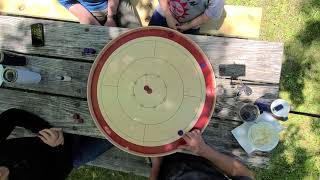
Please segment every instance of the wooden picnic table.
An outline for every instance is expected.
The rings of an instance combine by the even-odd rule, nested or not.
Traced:
[[[41,74],[42,78],[40,84],[28,85],[12,85],[4,83],[0,89],[0,112],[13,107],[20,108],[34,113],[45,119],[55,126],[62,127],[65,132],[95,137],[104,138],[95,125],[89,112],[86,93],[88,75],[92,64],[97,54],[109,41],[129,29],[84,25],[76,23],[21,17],[0,16],[0,50],[9,51],[26,56],[28,60],[27,67]],[[209,58],[215,73],[217,85],[221,88],[223,93],[218,95],[214,114],[203,136],[207,143],[218,150],[235,156],[246,164],[258,167],[267,167],[269,160],[268,153],[257,152],[249,155],[242,149],[230,131],[242,123],[237,114],[239,108],[245,102],[254,102],[258,97],[278,98],[283,52],[283,43],[261,41],[220,37],[187,35],[199,45]],[[131,155],[114,148],[89,164],[146,176],[149,172],[149,167],[143,158]],[[246,66],[245,76],[241,77],[243,83],[252,88],[253,92],[250,96],[242,95],[236,99],[236,86],[230,84],[230,77],[219,77],[219,64],[242,64]],[[31,31],[29,26],[34,23],[43,23],[45,32],[45,47],[33,47],[31,43]],[[83,49],[88,47],[97,49],[96,55],[82,55]],[[66,75],[71,77],[72,81],[61,81],[56,79],[56,75]],[[74,119],[75,115],[79,115],[85,122],[77,123]],[[19,135],[22,131],[16,131]]]

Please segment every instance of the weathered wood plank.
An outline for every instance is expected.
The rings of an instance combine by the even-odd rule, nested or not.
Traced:
[[[88,165],[96,166],[108,169],[125,172],[130,173],[141,176],[148,177],[150,172],[150,167],[146,160],[146,158],[135,156],[127,153],[115,147],[114,147],[98,157],[93,161],[88,163]]]
[[[39,84],[26,84],[28,85],[16,84],[4,83],[3,86],[8,87],[12,87],[27,90],[32,90],[42,92],[81,98],[85,98],[88,96],[86,95],[87,81],[88,77],[92,63],[72,61],[65,60],[32,56],[26,56],[28,64],[25,67],[35,72],[39,72],[41,76],[41,80]],[[64,81],[57,79],[57,76],[66,76],[71,77],[71,81]]]
[[[0,112],[13,107],[27,110],[36,114],[45,119],[53,125],[58,127],[62,127],[66,132],[95,137],[103,138],[103,136],[96,127],[89,113],[86,101],[64,97],[59,97],[47,95],[42,95],[39,99],[39,95],[34,93],[11,90],[0,88]],[[236,142],[230,131],[237,126],[241,124],[241,122],[228,120],[216,119],[214,117],[211,121],[207,129],[205,130],[204,137],[208,144],[223,152],[236,156],[242,161],[247,164],[261,167],[266,165],[268,163],[268,159],[264,154],[260,155],[247,155]],[[83,124],[74,123],[73,116],[76,112],[83,118],[84,122]]]
[[[201,34],[207,34],[233,37],[252,38],[259,38],[260,27],[262,14],[262,8],[254,7],[237,6],[229,5],[225,5],[224,8],[225,11],[223,16],[219,19],[210,20],[209,22],[201,26],[200,31]],[[158,5],[159,4],[157,0],[133,0],[131,1],[137,12],[137,16],[139,17],[142,26],[148,26],[150,20],[153,13]]]
[[[4,83],[3,87],[12,87],[24,90],[31,90],[41,92],[80,98],[87,98],[86,91],[87,93],[87,78],[91,67],[91,63],[64,60],[60,59],[31,56],[27,56],[28,62],[27,67],[34,71],[38,71],[42,77],[42,81],[38,84],[30,85],[8,84]],[[237,120],[239,120],[237,113],[239,107],[241,107],[244,102],[254,102],[258,98],[268,93],[272,95],[276,99],[278,96],[278,85],[270,84],[243,82],[249,85],[248,86],[252,88],[253,92],[251,96],[242,95],[238,98],[236,98],[237,91],[237,87],[230,84],[231,80],[227,79],[217,78],[216,81],[217,87],[222,88],[217,91],[217,94],[222,90],[222,94],[218,94],[216,107],[214,116],[216,117]],[[62,81],[55,78],[60,75],[66,75],[71,77],[71,81]]]
[[[64,128],[66,132],[76,134],[80,134],[90,136],[102,136],[92,120],[91,116],[89,112],[87,103],[86,101],[70,98],[38,94],[6,89],[0,88],[0,111],[2,112],[10,108],[18,108],[26,110],[35,113],[49,122],[53,125]],[[73,118],[74,114],[78,114],[85,121],[81,125],[76,123]]]
[[[91,62],[95,59],[96,55],[86,56],[82,55],[83,48],[90,47],[95,48],[98,52],[112,39],[116,37],[120,34],[127,31],[127,29],[101,27],[97,26],[83,25],[74,23],[16,17],[0,16],[0,49],[5,49],[28,54],[36,54],[46,56],[52,56],[60,58],[70,58],[89,61]],[[201,36],[187,35],[194,41],[195,41],[208,56],[216,72],[218,72],[218,64],[244,64],[246,67],[246,76],[242,78],[249,80],[275,83],[279,83],[282,59],[283,55],[283,43],[278,43],[221,37],[205,36]],[[32,47],[30,35],[30,25],[39,22],[44,24],[46,45],[43,47]]]
[[[40,1],[36,0],[12,0],[8,1],[2,1],[0,4],[0,13],[4,13],[18,15],[31,16],[35,17],[48,18],[62,20],[74,21],[78,21],[78,19],[73,15],[56,0],[44,0]]]

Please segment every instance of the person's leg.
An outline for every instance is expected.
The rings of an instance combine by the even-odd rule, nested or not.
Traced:
[[[114,146],[108,141],[109,140],[78,135],[73,135],[69,134],[72,138],[72,153],[73,163],[74,167],[78,167],[92,161],[100,155]]]
[[[117,19],[117,23],[119,27],[130,28],[134,28],[141,27],[141,25],[140,21],[136,15],[133,7],[130,1],[131,0],[120,0],[120,2],[118,8]]]
[[[107,19],[107,9],[103,10],[97,11],[92,11],[91,13],[98,22],[102,25],[104,25]]]
[[[155,11],[154,12],[151,18],[148,26],[159,26],[168,27],[166,20],[166,18],[162,16],[159,12]]]
[[[50,125],[50,124],[41,118],[35,115],[23,110],[17,109],[12,108],[12,109],[7,110],[0,114],[0,142],[1,142],[7,139],[7,138],[11,133],[13,129],[17,126],[25,128],[30,130],[34,133],[37,133],[43,129],[52,127]]]
[[[200,28],[196,29],[190,29],[186,31],[182,32],[185,34],[191,34],[195,35],[199,34],[200,30]]]
[[[80,23],[83,24],[100,25],[101,25],[97,19],[93,16],[91,12],[90,12],[83,6],[79,3],[77,3],[70,6],[68,10],[75,16],[78,18]]]

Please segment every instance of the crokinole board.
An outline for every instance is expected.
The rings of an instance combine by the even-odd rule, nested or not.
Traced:
[[[147,27],[131,30],[121,35],[108,43],[100,53],[93,64],[88,80],[88,103],[91,114],[97,126],[107,139],[120,149],[136,155],[149,157],[167,155],[178,151],[177,147],[185,143],[180,135],[193,129],[199,129],[203,131],[209,122],[212,115],[216,99],[215,92],[215,79],[211,65],[203,51],[190,39],[178,32],[167,28],[159,27]]]

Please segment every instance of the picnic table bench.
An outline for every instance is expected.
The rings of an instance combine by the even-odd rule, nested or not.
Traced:
[[[231,5],[225,5],[223,14],[221,19],[211,20],[200,28],[200,33],[203,34],[218,35],[222,36],[246,38],[255,39],[259,38],[262,15],[262,8],[256,7],[235,6]],[[8,1],[4,1],[0,3],[0,13],[33,17],[37,17],[44,18],[78,22],[78,19],[73,15],[58,2],[58,0],[12,0]],[[119,12],[126,13],[126,16],[131,18],[126,18],[125,22],[132,22],[130,27],[148,26],[150,19],[158,4],[158,0],[120,0],[124,1],[124,5],[120,5]],[[137,19],[130,17],[135,15]]]
[[[0,16],[0,49],[26,56],[28,61],[28,68],[41,74],[42,78],[40,84],[25,85],[4,83],[0,88],[0,112],[15,107],[35,113],[55,126],[63,128],[65,132],[95,137],[104,138],[95,125],[89,112],[87,101],[87,79],[91,66],[97,55],[82,55],[83,48],[94,48],[98,52],[110,41],[122,33],[129,30],[123,28],[83,25],[76,23],[20,17]],[[274,98],[278,97],[283,51],[283,43],[210,36],[186,35],[198,44],[208,57],[214,70],[216,78],[216,83],[221,93],[217,96],[217,101],[212,119],[204,132],[203,137],[208,144],[220,151],[234,156],[246,164],[258,167],[268,167],[269,160],[268,153],[257,152],[249,155],[242,149],[230,131],[242,123],[237,114],[239,108],[245,102],[254,102],[258,97]],[[144,158],[131,155],[114,147],[89,164],[115,170],[129,172],[139,175],[147,176],[149,172],[149,167]],[[242,95],[236,99],[236,86],[232,85],[230,78],[219,76],[219,64],[240,64],[245,65],[245,76],[241,77],[243,83],[252,88],[253,92],[250,96]],[[36,23],[44,23],[45,47],[33,47],[31,43],[31,34],[30,25]],[[56,75],[66,75],[72,77],[71,81],[61,81],[56,79]],[[21,137],[28,134],[18,128],[13,135]],[[74,119],[75,115],[82,118],[84,123],[77,123]]]

